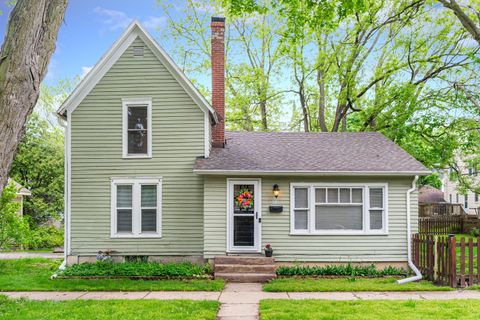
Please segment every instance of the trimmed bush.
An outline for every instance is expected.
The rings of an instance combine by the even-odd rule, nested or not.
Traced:
[[[403,269],[389,266],[381,270],[377,269],[374,264],[368,266],[364,266],[347,264],[348,265],[330,265],[322,267],[320,266],[305,266],[301,265],[289,266],[281,266],[277,268],[276,273],[280,276],[351,276],[372,277],[395,276],[405,275],[407,272]]]
[[[205,278],[212,274],[212,267],[208,264],[203,265],[193,264],[188,262],[182,263],[168,263],[164,264],[155,262],[126,262],[122,263],[104,262],[100,262],[93,263],[86,263],[69,266],[57,274],[60,276],[78,276],[93,277],[98,276],[103,277],[149,277],[180,278],[184,277],[188,278],[201,277]]]

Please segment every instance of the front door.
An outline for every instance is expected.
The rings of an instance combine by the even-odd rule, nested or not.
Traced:
[[[228,252],[260,252],[260,226],[261,218],[260,214],[261,202],[261,194],[258,180],[228,180],[228,233]]]

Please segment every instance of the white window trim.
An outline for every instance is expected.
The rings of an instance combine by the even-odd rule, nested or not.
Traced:
[[[121,178],[111,178],[111,238],[160,238],[162,235],[162,177],[131,177],[125,178]],[[157,232],[149,232],[141,233],[141,184],[153,184],[157,185],[157,217],[156,222]],[[117,233],[117,208],[116,204],[117,190],[116,185],[132,184],[132,229],[132,233]],[[136,192],[138,196],[134,196]]]
[[[295,182],[290,182],[290,235],[305,235],[309,236],[326,235],[388,235],[388,183],[317,183]],[[314,199],[315,195],[315,188],[329,188],[327,187],[350,188],[363,188],[363,230],[314,230],[314,217],[315,213],[313,208],[315,205]],[[304,230],[296,230],[294,227],[294,187],[306,187],[309,189],[308,206],[308,229]],[[383,211],[383,229],[374,230],[370,230],[369,197],[366,196],[368,188],[384,188],[383,199],[384,208]]]
[[[123,98],[122,101],[122,152],[123,158],[152,158],[152,98]],[[131,105],[146,105],[147,107],[147,154],[128,154],[128,107]]]

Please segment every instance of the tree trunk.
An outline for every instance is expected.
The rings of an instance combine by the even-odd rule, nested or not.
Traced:
[[[47,66],[54,51],[58,32],[60,25],[63,20],[68,0],[18,0],[10,15],[5,38],[0,52],[0,194],[7,181],[8,173],[17,147],[23,135],[24,126],[28,116],[32,111],[37,101],[40,90],[40,84],[47,72]]]
[[[318,117],[318,123],[320,131],[325,132],[329,131],[328,130],[326,125],[325,112],[326,105],[325,90],[325,81],[324,76],[325,76],[323,68],[319,68],[317,72],[317,82],[319,90],[319,96]]]
[[[458,19],[467,32],[469,32],[476,41],[480,44],[480,12],[474,12],[479,20],[479,22],[476,22],[472,19],[469,16],[466,12],[464,12],[460,5],[454,0],[439,0],[444,6],[452,11]]]

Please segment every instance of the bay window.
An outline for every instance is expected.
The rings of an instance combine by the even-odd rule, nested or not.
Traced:
[[[157,237],[161,236],[161,179],[157,178],[113,178],[111,185],[111,204],[112,202],[111,233],[111,237]]]
[[[291,190],[291,234],[387,234],[387,214],[386,202],[387,184],[343,185],[304,183],[291,183]]]

